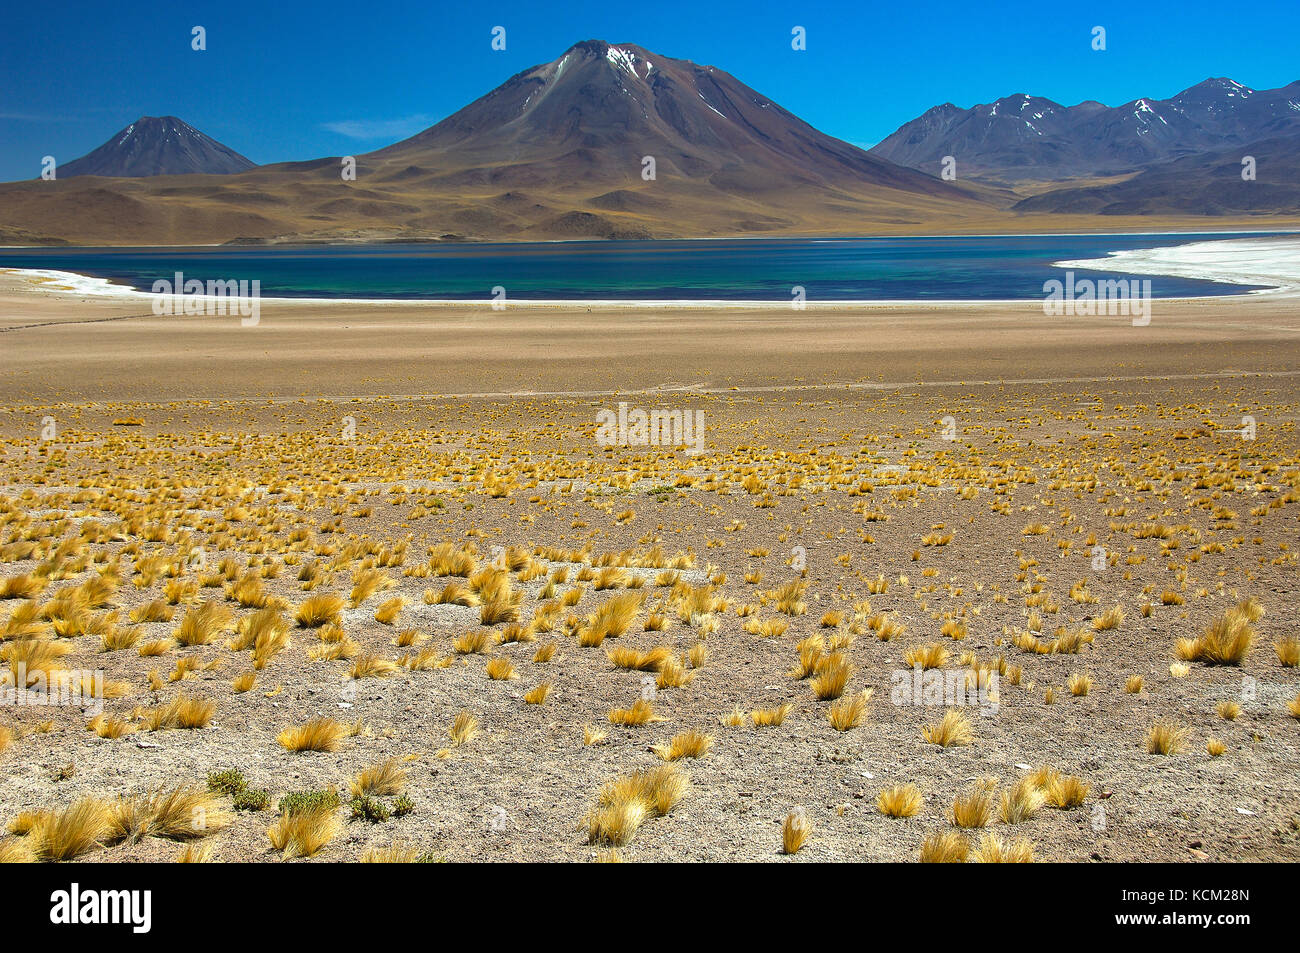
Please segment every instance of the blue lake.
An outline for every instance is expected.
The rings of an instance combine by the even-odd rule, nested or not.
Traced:
[[[1243,233],[1067,235],[478,244],[411,244],[141,248],[70,248],[0,249],[0,267],[53,269],[95,276],[144,290],[180,271],[188,280],[260,280],[262,297],[430,299],[490,299],[496,286],[504,287],[508,299],[791,300],[793,286],[803,286],[808,300],[979,300],[1043,298],[1043,282],[1065,276],[1053,261],[1104,257],[1112,251],[1177,245],[1219,238],[1243,237]],[[1149,276],[1154,297],[1239,294],[1248,287],[1173,277]],[[1077,278],[1133,278],[1121,272],[1076,271]]]

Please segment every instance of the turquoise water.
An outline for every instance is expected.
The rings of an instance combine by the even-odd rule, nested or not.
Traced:
[[[329,246],[239,246],[168,248],[78,248],[0,249],[0,267],[57,269],[100,277],[144,290],[180,271],[187,280],[260,280],[262,297],[434,299],[491,299],[495,287],[505,288],[506,299],[791,300],[793,286],[803,286],[808,300],[941,300],[1042,299],[1044,281],[1065,276],[1051,261],[1103,257],[1109,252],[1242,236],[1209,233],[1169,235],[1061,235],[833,239],[795,239],[497,244],[397,244]],[[1238,294],[1247,287],[1173,277],[1149,276],[1153,297]],[[1077,272],[1079,278],[1131,278],[1123,272]]]

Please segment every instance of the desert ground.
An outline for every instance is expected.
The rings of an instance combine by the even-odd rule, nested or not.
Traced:
[[[1300,302],[1277,294],[1155,303],[1148,327],[1109,317],[1046,317],[1036,304],[687,309],[265,302],[254,328],[233,317],[156,317],[142,300],[79,298],[0,275],[0,662],[34,689],[0,710],[0,857],[17,860],[835,861],[840,860],[1236,861],[1300,859],[1300,651],[1294,623],[1300,507]],[[704,448],[600,445],[597,414],[619,406],[704,413]],[[970,691],[908,698],[916,665]],[[82,684],[76,705],[32,703]]]

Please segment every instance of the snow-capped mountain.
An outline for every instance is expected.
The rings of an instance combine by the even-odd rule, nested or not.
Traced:
[[[803,187],[876,186],[966,198],[951,187],[825,135],[721,69],[653,53],[637,45],[588,40],[572,46],[556,60],[527,69],[429,129],[366,157],[374,162],[400,162],[402,174],[412,177],[410,167],[450,171],[450,181],[483,180],[526,187],[640,181],[644,157],[654,157],[656,181],[679,179],[709,182],[720,190],[752,194]]]
[[[873,154],[922,171],[937,172],[945,155],[956,158],[959,176],[1005,183],[1127,173],[1173,159],[1300,132],[1300,81],[1275,90],[1254,90],[1227,78],[1210,78],[1166,100],[1143,98],[1112,108],[1090,101],[1067,107],[1043,98],[1019,94],[964,110],[947,102],[903,126],[871,150]]]

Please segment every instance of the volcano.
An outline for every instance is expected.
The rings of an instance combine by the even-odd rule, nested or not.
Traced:
[[[556,60],[524,71],[443,121],[405,141],[371,154],[371,160],[398,166],[398,174],[409,175],[409,164],[455,169],[446,180],[527,186],[546,185],[561,187],[598,182],[634,184],[645,180],[646,158],[653,158],[655,178],[705,183],[724,192],[746,195],[793,189],[861,189],[872,186],[961,199],[966,195],[928,175],[909,170],[824,134],[720,69],[655,54],[635,45],[589,40],[574,45]]]
[[[141,177],[163,175],[209,174],[224,175],[246,171],[255,167],[255,163],[174,116],[142,117],[120,131],[102,145],[86,155],[58,166],[57,175],[63,178],[87,175],[111,177]]]

